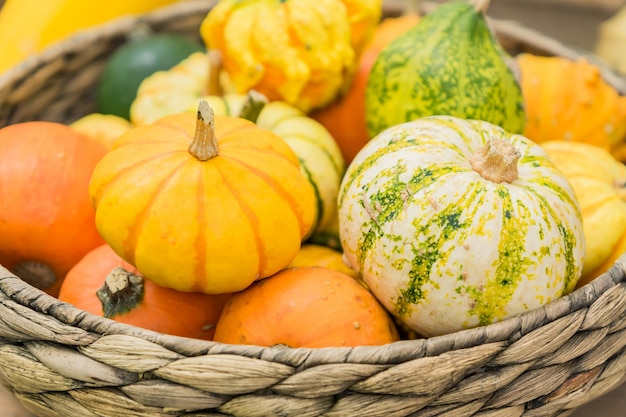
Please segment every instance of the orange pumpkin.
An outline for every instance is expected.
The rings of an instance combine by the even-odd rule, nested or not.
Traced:
[[[297,254],[304,236],[308,234],[314,222],[316,211],[316,198],[312,187],[301,171],[297,156],[283,139],[245,119],[215,115],[206,101],[202,101],[197,115],[187,112],[163,117],[152,124],[134,127],[120,137],[113,148],[96,166],[90,185],[90,194],[96,210],[96,224],[105,241],[122,257],[159,285],[185,292],[202,292],[210,294],[229,293],[242,290],[254,281],[271,275],[285,267]]]
[[[209,340],[213,337],[216,322],[226,301],[230,295],[209,295],[198,293],[185,293],[159,286],[141,276],[138,270],[118,256],[108,245],[104,244],[86,254],[68,273],[59,293],[59,299],[91,313],[124,323],[167,334]]]
[[[524,98],[527,121],[523,135],[538,143],[553,140],[578,141],[597,146],[610,151],[615,147],[619,147],[626,134],[626,97],[620,95],[617,90],[603,79],[599,68],[584,58],[573,60],[556,56],[548,57],[524,53],[515,57],[519,67],[521,86]]]
[[[10,125],[0,129],[0,237],[0,263],[29,283],[55,296],[63,279],[72,266],[82,258],[87,252],[104,243],[95,226],[95,212],[89,200],[88,185],[94,167],[107,151],[103,146],[82,136],[63,124],[51,122],[35,121]]]
[[[340,272],[322,267],[304,267],[284,270],[268,278],[256,282],[245,290],[235,294],[228,300],[217,325],[214,340],[225,343],[267,346],[281,344],[293,347],[332,347],[387,344],[399,339],[397,328],[388,314],[372,294],[351,277]]]
[[[377,27],[370,42],[363,52],[349,89],[338,101],[312,113],[311,117],[326,127],[338,144],[346,163],[348,165],[370,138],[367,131],[365,117],[365,90],[369,73],[380,51],[394,39],[411,28],[419,22],[420,16],[416,13],[407,13],[401,16],[385,18]]]

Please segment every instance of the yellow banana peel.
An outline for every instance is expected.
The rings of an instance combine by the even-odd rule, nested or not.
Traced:
[[[51,44],[69,37],[77,31],[98,25],[119,17],[144,13],[163,6],[175,3],[182,0],[110,0],[106,2],[100,2],[80,0],[7,0],[0,10],[0,64],[0,73],[14,66],[31,55],[39,52]]]

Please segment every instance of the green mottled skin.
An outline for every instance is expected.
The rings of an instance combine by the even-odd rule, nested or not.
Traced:
[[[504,59],[504,52],[488,28],[483,15],[467,2],[452,1],[444,4],[422,19],[418,25],[396,39],[382,50],[371,70],[366,89],[366,117],[369,136],[373,137],[388,127],[429,115],[450,115],[468,119],[484,120],[499,126],[512,133],[522,133],[525,123],[522,92]]]
[[[515,206],[506,187],[499,186],[498,191],[502,204],[502,226],[500,230],[500,237],[498,251],[499,255],[495,262],[495,275],[482,287],[476,287],[462,286],[457,289],[458,293],[464,291],[470,294],[475,301],[473,307],[467,314],[477,316],[479,325],[485,325],[506,317],[506,309],[521,279],[525,274],[528,268],[534,264],[533,260],[526,256],[525,241],[527,233],[529,215],[527,210],[521,202],[517,203],[519,212],[514,216]]]
[[[572,290],[582,269],[581,257],[583,250],[582,220],[573,191],[538,145],[520,136],[512,136],[503,130],[479,121],[470,121],[441,116],[433,116],[389,130],[372,141],[349,168],[339,193],[339,208],[350,227],[342,229],[348,238],[344,247],[353,267],[361,272],[375,294],[383,294],[386,307],[398,318],[408,324],[433,322],[432,316],[425,317],[423,312],[445,304],[444,309],[456,310],[465,326],[490,324],[538,303],[545,303]],[[497,183],[481,178],[467,159],[489,138],[508,138],[523,153],[518,162],[519,178],[512,183]],[[537,289],[533,299],[534,289],[524,293],[535,281]],[[474,246],[485,242],[489,247]],[[559,268],[558,276],[554,274],[553,268]]]
[[[414,256],[409,274],[407,287],[401,291],[395,305],[395,312],[401,317],[411,313],[413,306],[426,297],[426,293],[423,287],[426,282],[437,287],[437,284],[430,279],[433,266],[436,262],[445,261],[447,254],[443,247],[451,238],[462,242],[467,236],[466,219],[469,213],[462,208],[470,204],[470,200],[475,199],[476,189],[468,189],[463,197],[459,199],[458,204],[451,205],[443,209],[428,222],[416,218],[413,223],[416,233],[416,244],[413,249]],[[424,240],[418,240],[419,235],[426,236]]]

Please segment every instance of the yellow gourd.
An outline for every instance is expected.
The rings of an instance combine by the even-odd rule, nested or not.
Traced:
[[[89,28],[121,16],[144,13],[159,7],[174,3],[180,0],[111,0],[104,3],[79,0],[7,0],[0,11],[0,72],[4,71],[55,42],[64,39],[79,30]]]
[[[180,113],[164,117],[151,124],[134,127],[120,137],[112,150],[103,157],[93,171],[89,191],[96,213],[96,226],[104,239],[118,255],[131,264],[158,285],[182,291],[213,294],[237,292],[249,286],[253,281],[272,275],[285,267],[296,255],[300,248],[302,237],[310,232],[315,214],[315,195],[305,176],[301,173],[297,156],[282,139],[273,133],[241,118],[215,115],[206,101],[201,101],[196,115],[190,112]]]
[[[612,156],[609,152],[594,145],[578,142],[555,140],[542,143],[542,147],[548,154],[555,165],[565,176],[572,186],[581,209],[586,240],[586,253],[582,275],[578,283],[578,287],[586,284],[609,269],[620,255],[626,252],[626,167]]]
[[[97,113],[91,113],[71,123],[69,127],[88,138],[100,143],[108,150],[112,148],[115,141],[124,133],[132,127],[131,123],[125,119],[116,115]]]
[[[340,0],[297,0],[286,2],[278,2],[271,0],[248,1],[222,0],[207,14],[200,27],[200,33],[208,49],[218,49],[223,57],[223,80],[225,93],[244,93],[254,88],[272,100],[281,100],[293,105],[306,113],[329,103],[339,94],[357,65],[356,53],[352,44],[352,34],[347,7]]]

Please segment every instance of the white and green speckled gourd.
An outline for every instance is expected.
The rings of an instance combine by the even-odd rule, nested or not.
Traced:
[[[492,323],[538,307],[573,290],[581,274],[586,250],[579,204],[570,185],[539,146],[521,135],[511,134],[488,122],[462,119],[451,116],[430,116],[389,128],[370,141],[349,165],[339,192],[339,233],[346,263],[362,275],[364,281],[388,310],[413,330],[427,337]]]
[[[506,55],[485,21],[484,12],[490,0],[454,0],[443,4],[427,15],[413,28],[395,39],[381,51],[369,74],[366,90],[366,121],[370,138],[391,126],[429,115],[450,115],[470,119],[484,120],[500,126],[509,132],[522,133],[525,125],[524,101],[520,86],[506,62]]]

